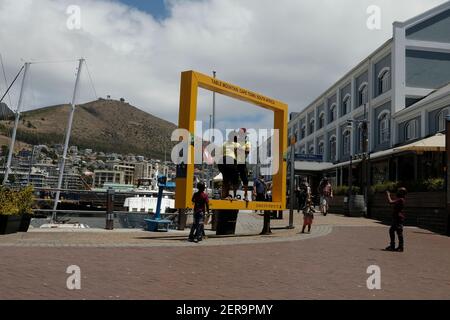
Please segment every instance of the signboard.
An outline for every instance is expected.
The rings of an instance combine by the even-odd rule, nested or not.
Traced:
[[[319,155],[303,154],[295,154],[295,161],[299,161],[314,162],[323,162],[323,155]]]

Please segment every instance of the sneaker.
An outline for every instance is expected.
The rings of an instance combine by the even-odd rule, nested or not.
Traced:
[[[384,250],[387,251],[391,251],[392,252],[396,250],[395,247],[391,246],[388,247]]]

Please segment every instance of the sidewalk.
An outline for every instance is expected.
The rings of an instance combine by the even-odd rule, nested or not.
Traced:
[[[63,230],[53,229],[30,229],[29,233],[23,233],[1,237],[0,247],[54,247],[117,248],[132,247],[136,248],[181,246],[188,247],[198,245],[187,241],[189,230],[181,231],[171,231],[167,233],[153,233],[131,229],[117,229],[113,231],[97,229]],[[263,217],[254,213],[246,212],[239,215],[235,236],[217,237],[208,225],[206,231],[208,239],[199,245],[205,246],[267,243],[306,240],[329,235],[335,226],[356,226],[381,227],[374,221],[361,218],[348,218],[341,216],[330,215],[326,217],[317,215],[315,223],[311,234],[299,234],[302,224],[302,215],[295,213],[294,218],[295,229],[291,230],[285,229],[289,224],[289,213],[284,213],[284,220],[273,220],[271,224],[273,229],[273,234],[268,236],[259,236],[263,226]]]

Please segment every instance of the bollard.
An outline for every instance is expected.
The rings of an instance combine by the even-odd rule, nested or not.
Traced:
[[[110,187],[107,191],[107,204],[106,223],[106,230],[114,230],[114,199],[115,191],[111,188]]]
[[[178,230],[181,231],[185,230],[186,228],[187,221],[187,217],[186,210],[179,210],[178,217]]]

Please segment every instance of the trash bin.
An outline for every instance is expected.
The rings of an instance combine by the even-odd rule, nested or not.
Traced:
[[[234,235],[236,232],[236,227],[239,211],[237,210],[220,210],[216,211],[216,217],[217,221],[216,234],[220,236],[221,235]]]

